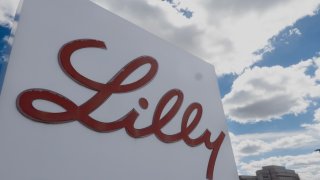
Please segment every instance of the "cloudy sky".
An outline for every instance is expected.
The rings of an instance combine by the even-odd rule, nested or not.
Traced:
[[[239,174],[253,174],[264,165],[281,165],[297,171],[302,179],[309,180],[320,180],[320,153],[313,152],[320,147],[320,4],[320,0],[222,0],[123,0],[93,0],[94,2],[166,40],[213,64],[219,77],[221,96],[230,131]],[[3,75],[9,49],[8,38],[12,27],[15,11],[19,0],[0,0],[0,83]]]

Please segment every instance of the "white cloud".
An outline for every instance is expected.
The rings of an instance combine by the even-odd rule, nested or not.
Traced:
[[[317,67],[320,67],[320,52],[318,52],[318,56],[313,58],[314,64],[316,65],[313,65],[317,68],[315,72],[315,78],[319,83],[320,81],[320,68]]]
[[[229,0],[224,1],[216,0],[201,0],[197,1],[187,0],[181,1],[184,7],[190,7],[194,13],[190,20],[176,13],[174,9],[167,6],[167,4],[161,1],[147,0],[132,1],[128,0],[94,0],[111,11],[137,24],[167,40],[187,50],[209,62],[215,65],[216,70],[219,75],[227,73],[241,73],[244,68],[248,67],[260,59],[260,55],[253,55],[255,51],[263,48],[268,45],[268,40],[286,27],[292,24],[299,19],[307,15],[312,15],[320,2],[319,0],[302,1],[298,0],[289,0],[279,1],[275,0],[267,1],[261,0],[253,1],[247,0],[243,1]],[[298,31],[293,31],[293,33],[298,33]]]
[[[314,144],[312,143],[317,143],[320,139],[316,139],[316,138],[310,135],[300,134],[295,134],[297,135],[290,136],[286,135],[286,136],[276,140],[275,141],[270,143],[270,145],[273,150],[276,149],[295,149],[310,146]]]
[[[272,150],[272,149],[269,144],[263,141],[258,139],[253,140],[249,140],[247,139],[245,140],[244,140],[236,146],[237,152],[238,152],[245,156],[252,155],[258,155],[264,152],[268,152]]]
[[[314,114],[314,118],[313,123],[309,124],[302,124],[302,128],[303,126],[308,132],[308,134],[312,135],[314,137],[318,138],[319,143],[320,141],[320,118],[319,120],[320,116],[320,108],[316,110],[315,110]]]
[[[319,141],[320,141],[320,137],[314,136],[310,129],[305,129],[300,131],[287,133],[289,132],[283,133],[275,132],[271,133],[249,134],[239,135],[235,135],[231,133],[231,137],[232,143],[233,148],[237,163],[239,164],[244,157],[249,157],[261,155],[265,153],[271,152],[275,150],[283,150],[310,147]],[[269,164],[264,164],[267,165]]]
[[[300,35],[298,36],[302,35],[301,31],[297,28],[294,28],[289,30],[289,35],[288,33],[289,36],[296,35]]]
[[[312,124],[304,124],[301,126],[307,129],[312,132],[313,132],[314,136],[316,136],[320,137],[320,133],[319,135],[320,129],[320,123],[316,123]]]
[[[16,10],[17,7],[20,0],[0,0],[0,25],[3,26],[7,26],[11,27],[13,22],[13,18],[15,14]]]
[[[235,80],[232,86],[231,92],[226,95],[223,99],[224,110],[226,114],[230,119],[240,123],[255,123],[261,121],[269,121],[275,119],[279,119],[284,115],[289,114],[293,114],[297,115],[306,112],[307,107],[312,103],[312,98],[320,97],[320,86],[316,83],[317,79],[305,74],[307,68],[315,65],[315,60],[318,58],[313,58],[285,68],[280,66],[266,67],[255,67],[247,70]]]
[[[314,117],[314,121],[319,122],[320,122],[320,109],[317,109],[315,112]]]
[[[241,163],[240,166],[240,172],[243,174],[255,174],[255,171],[261,169],[262,166],[271,165],[275,165],[284,166],[288,169],[294,169],[299,175],[302,180],[318,180],[320,177],[320,153],[312,153],[308,154],[304,154],[295,156],[286,156],[272,157],[255,161],[254,161],[247,163]]]

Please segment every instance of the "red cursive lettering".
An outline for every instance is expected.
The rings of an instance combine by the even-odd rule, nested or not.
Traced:
[[[189,136],[192,131],[197,127],[201,119],[203,110],[201,104],[196,102],[189,105],[183,115],[182,119],[180,132],[168,135],[161,130],[172,120],[179,110],[183,102],[183,92],[178,89],[172,89],[162,96],[154,112],[151,125],[140,129],[135,128],[134,126],[139,114],[134,108],[126,114],[118,119],[113,121],[103,122],[92,118],[88,115],[105,102],[114,94],[118,94],[125,93],[137,90],[147,85],[155,76],[158,70],[158,64],[156,60],[149,56],[142,56],[133,60],[121,69],[111,80],[104,84],[88,79],[76,71],[71,63],[71,55],[76,51],[83,48],[97,48],[106,49],[104,42],[96,40],[85,39],[83,40],[76,40],[66,44],[60,49],[59,56],[59,62],[61,67],[69,77],[79,84],[97,92],[94,96],[84,103],[79,106],[67,98],[62,95],[52,91],[44,89],[29,89],[22,92],[17,98],[17,108],[24,116],[35,121],[52,124],[57,123],[64,123],[73,121],[77,121],[89,128],[98,132],[109,132],[118,130],[124,128],[129,136],[136,138],[144,137],[153,134],[161,141],[165,143],[173,143],[182,140],[188,145],[192,147],[204,144],[207,149],[211,150],[211,154],[208,162],[206,175],[208,179],[213,179],[214,168],[219,149],[226,135],[221,131],[216,140],[210,142],[211,133],[208,129],[200,136],[194,139]],[[66,111],[55,113],[42,111],[35,108],[32,103],[36,100],[44,100],[49,101],[63,107]],[[126,84],[122,84],[131,74],[140,67],[147,64],[150,65],[148,72],[142,77],[134,82]],[[139,99],[139,105],[144,109],[148,109],[148,101],[143,97]],[[175,100],[169,111],[163,114],[163,111],[167,104],[174,99]],[[196,112],[194,117],[189,124],[192,112]]]

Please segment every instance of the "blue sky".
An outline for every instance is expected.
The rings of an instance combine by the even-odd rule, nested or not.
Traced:
[[[0,91],[1,93],[1,89],[4,76],[6,64],[4,61],[6,57],[5,56],[7,53],[8,55],[8,44],[5,38],[10,35],[10,28],[6,26],[0,26],[0,48],[1,46],[0,53]]]
[[[288,67],[290,66],[319,55],[320,49],[320,12],[312,16],[308,16],[301,19],[291,26],[287,27],[276,35],[269,39],[274,49],[270,52],[264,53],[262,59],[256,63],[251,66],[253,67],[268,67],[277,66]],[[314,120],[314,111],[320,107],[319,105],[319,99],[316,98],[312,101],[318,104],[309,106],[306,111],[297,115],[289,114],[281,116],[280,120],[258,122],[256,123],[243,124],[235,122],[230,119],[228,122],[231,133],[232,132],[236,135],[238,134],[280,132],[287,132],[302,131],[305,129],[300,125],[307,123],[312,123]],[[300,152],[303,153],[312,152],[315,148],[320,147],[320,142],[316,142],[316,144],[307,148],[303,147],[294,149],[287,149],[264,154],[260,155],[259,158],[266,158],[270,156],[283,155],[294,155]],[[219,79],[221,94],[224,95],[230,92],[230,87],[233,81],[237,77],[234,75],[227,75],[220,78]],[[314,76],[315,68],[309,66],[309,70],[306,73],[307,75]],[[289,37],[288,35],[292,29],[298,29],[299,33]],[[253,159],[255,158],[247,158],[247,161]],[[226,86],[225,81],[230,82]]]
[[[145,0],[137,2],[126,0],[94,0],[106,8],[165,39],[213,64],[217,72],[222,100],[229,127],[234,152],[238,168],[239,174],[252,174],[264,165],[281,165],[296,170],[303,179],[316,180],[320,179],[320,154],[313,151],[320,146],[320,27],[320,14],[319,9],[320,1],[312,0],[305,2],[296,0],[286,1],[244,1],[240,3],[234,0],[222,1],[216,1],[202,0],[197,3],[183,0],[162,0],[157,2]],[[4,74],[3,61],[8,50],[7,41],[12,25],[12,16],[17,3],[4,3],[2,9],[9,9],[0,13],[0,74]],[[143,7],[144,11],[140,11]]]
[[[189,19],[192,18],[193,14],[193,13],[190,9],[186,8],[181,8],[178,6],[182,3],[178,1],[168,0],[161,0],[164,1],[170,4],[172,8],[173,8],[179,13],[183,16]]]
[[[257,162],[257,164],[265,164],[262,162],[285,165],[290,167],[289,163],[285,163],[277,162],[274,157],[298,157],[312,153],[315,149],[320,147],[319,128],[313,133],[318,133],[318,135],[311,135],[312,133],[307,130],[304,124],[311,124],[311,126],[319,126],[319,121],[315,114],[320,107],[319,96],[305,95],[302,99],[311,102],[301,111],[297,111],[294,113],[286,112],[282,114],[277,118],[272,118],[272,114],[270,114],[271,118],[260,119],[251,122],[244,120],[235,121],[230,117],[228,121],[230,130],[235,136],[240,135],[246,136],[253,141],[237,150],[251,152],[255,150],[262,152],[255,155],[245,155],[241,158],[241,162],[249,166]],[[271,51],[263,53],[261,60],[251,65],[250,69],[259,68],[271,69],[276,66],[284,68],[283,69],[292,67],[304,61],[314,61],[308,65],[303,73],[307,77],[318,79],[316,73],[319,65],[314,65],[319,61],[320,43],[320,14],[317,10],[313,16],[306,16],[298,20],[292,25],[286,27],[277,34],[269,38],[269,46],[273,47]],[[230,93],[232,85],[237,78],[246,74],[246,70],[244,73],[239,75],[229,74],[219,78],[220,89],[222,96]],[[266,145],[271,144],[270,141],[276,141],[289,136],[296,137],[297,143],[292,142],[292,146],[281,148],[275,148],[268,150],[262,150],[263,143],[268,142]],[[264,134],[268,135],[271,133],[280,135],[275,138],[270,138],[266,137],[259,139],[249,135]],[[313,174],[307,177],[315,180],[320,177],[316,170]],[[316,165],[311,163],[305,163],[304,167],[300,167],[302,169],[306,167]],[[319,86],[319,80],[314,80],[314,87]],[[264,104],[271,106],[278,104],[270,102]],[[278,89],[268,89],[271,94]],[[281,84],[274,84],[274,87],[281,87]],[[290,140],[286,139],[288,146]],[[305,137],[299,137],[299,135],[305,135]],[[281,144],[286,145],[285,140]],[[316,162],[319,163],[319,156]],[[303,86],[301,82],[302,88],[308,88]],[[284,74],[279,73],[280,77]],[[291,166],[294,169],[298,167]],[[295,74],[295,71],[290,72]],[[250,146],[252,149],[248,150]],[[247,171],[241,171],[244,173]]]
[[[286,67],[299,63],[300,61],[309,59],[317,56],[320,51],[320,14],[319,11],[316,15],[305,17],[299,20],[293,25],[286,28],[269,40],[274,49],[270,52],[264,53],[262,59],[251,66],[254,67],[270,67],[278,65]],[[239,124],[229,120],[230,130],[236,134],[263,132],[276,131],[280,131],[284,129],[288,131],[297,130],[301,129],[301,123],[311,123],[313,120],[313,113],[315,109],[319,108],[319,105],[312,105],[306,110],[308,111],[297,116],[291,115],[286,115],[282,117],[282,120],[267,122],[261,122],[253,124]],[[233,75],[227,75],[219,78],[220,88],[222,96],[230,92],[230,87],[233,81],[236,77]],[[287,36],[292,29],[297,29],[301,33],[291,36]],[[310,67],[306,74],[313,76],[316,68]],[[315,102],[320,103],[316,99]],[[231,83],[226,84],[226,81]],[[290,120],[290,123],[286,122]]]

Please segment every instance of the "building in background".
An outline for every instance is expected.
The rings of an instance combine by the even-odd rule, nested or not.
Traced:
[[[255,176],[239,176],[239,180],[257,180],[257,177]]]
[[[240,176],[239,179],[242,180],[300,180],[299,175],[293,170],[289,170],[284,167],[280,166],[276,166],[272,165],[273,166],[265,166],[260,170],[256,171],[256,176]]]

